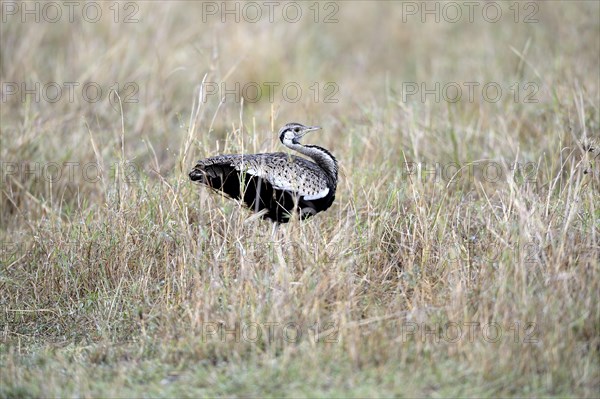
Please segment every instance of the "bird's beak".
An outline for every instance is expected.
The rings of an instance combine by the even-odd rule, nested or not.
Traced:
[[[308,127],[305,129],[304,130],[298,138],[302,137],[306,134],[313,131],[321,129],[321,127],[319,126],[310,126],[312,127]]]

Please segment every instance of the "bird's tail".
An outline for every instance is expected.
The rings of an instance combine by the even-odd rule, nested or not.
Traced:
[[[240,181],[235,169],[230,165],[222,163],[209,163],[201,161],[188,173],[189,177],[192,181],[196,181],[218,191],[220,191],[234,198],[239,198],[241,193],[240,186]]]
[[[192,169],[189,173],[189,178],[193,181],[199,181],[203,183],[205,182],[206,178],[206,172],[198,165]]]
[[[211,162],[209,163],[204,160],[200,160],[188,174],[192,181],[198,181],[207,185],[212,179],[217,178],[222,179],[228,175],[231,171],[231,166],[226,164],[222,164]]]

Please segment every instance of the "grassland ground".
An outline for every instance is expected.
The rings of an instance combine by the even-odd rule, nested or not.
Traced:
[[[461,20],[453,21],[455,2],[429,2],[433,14],[423,13],[421,2],[354,2],[280,3],[271,21],[264,12],[259,20],[246,3],[230,2],[234,14],[223,14],[219,2],[152,2],[98,3],[100,18],[76,8],[72,19],[41,3],[24,13],[24,3],[2,2],[0,62],[2,87],[1,119],[0,270],[0,397],[277,396],[398,397],[431,396],[562,396],[597,397],[600,390],[600,245],[600,110],[600,7],[598,2],[494,2],[501,12],[497,21],[487,2],[477,3],[472,22],[463,8]],[[237,203],[191,183],[186,174],[197,158],[223,153],[280,151],[276,130],[290,120],[324,127],[307,139],[330,150],[340,161],[340,180],[333,208],[304,222],[295,220],[276,229]],[[301,18],[278,13],[298,6]]]

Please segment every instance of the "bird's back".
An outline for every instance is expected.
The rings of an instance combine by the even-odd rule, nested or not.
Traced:
[[[275,153],[263,153],[246,155],[234,154],[216,156],[199,161],[194,169],[199,173],[203,172],[214,178],[216,173],[222,173],[224,168],[232,168],[236,171],[253,175],[266,180],[276,188],[293,192],[303,196],[314,196],[331,186],[326,174],[320,167],[313,162],[304,158],[281,152]]]

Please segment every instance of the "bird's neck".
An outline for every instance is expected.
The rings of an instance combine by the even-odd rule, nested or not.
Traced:
[[[291,143],[286,146],[312,159],[317,165],[323,169],[333,182],[337,181],[338,173],[338,163],[335,157],[330,152],[323,148],[315,145],[306,145]]]

